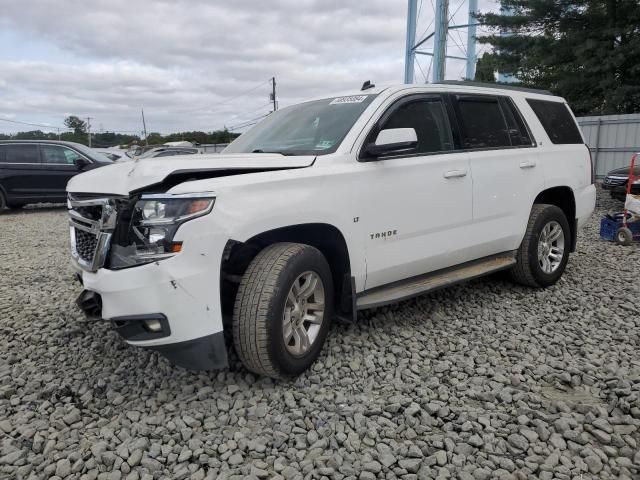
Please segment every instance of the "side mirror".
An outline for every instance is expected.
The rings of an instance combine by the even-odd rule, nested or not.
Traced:
[[[74,162],[75,165],[78,170],[83,170],[86,166],[90,164],[90,162],[83,158],[79,157],[75,159]]]
[[[365,149],[366,153],[373,157],[378,157],[387,154],[409,152],[417,147],[417,135],[414,128],[397,128],[381,130],[378,135],[375,142],[367,145]]]

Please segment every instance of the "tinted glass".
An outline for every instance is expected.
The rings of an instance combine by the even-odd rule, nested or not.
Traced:
[[[384,123],[382,129],[405,128],[412,128],[416,131],[418,142],[416,153],[427,153],[452,150],[453,146],[452,135],[444,105],[438,97],[437,99],[418,100],[402,105],[395,110]]]
[[[9,144],[4,146],[5,150],[5,162],[10,163],[39,163],[38,150],[38,145],[15,144],[17,145]]]
[[[4,145],[0,145],[0,163],[5,163],[6,161],[6,146]]]
[[[568,108],[564,103],[539,100],[526,99],[540,121],[553,144],[580,144],[584,143],[579,130]]]
[[[66,147],[55,145],[41,145],[42,162],[49,164],[70,165],[74,165],[76,159],[81,158],[79,154],[73,150]]]
[[[510,98],[506,97],[501,97],[501,102],[503,110],[508,126],[508,132],[513,146],[532,146],[532,139],[528,129],[519,111]]]
[[[269,115],[257,125],[234,141],[225,149],[225,153],[275,152],[285,155],[322,155],[335,152],[342,141],[356,121],[377,95],[355,95],[353,96],[338,97],[308,102],[281,109]]]
[[[497,148],[511,146],[511,142],[505,118],[497,98],[488,96],[457,96],[457,106],[462,128],[462,142],[463,148]]]

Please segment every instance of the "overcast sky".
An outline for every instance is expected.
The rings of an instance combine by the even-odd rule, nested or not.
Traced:
[[[212,130],[239,125],[269,112],[270,77],[276,77],[279,106],[283,107],[304,99],[359,87],[365,79],[380,83],[401,83],[403,79],[407,0],[270,0],[266,1],[176,0],[24,0],[3,2],[0,21],[0,118],[60,126],[67,115],[92,116],[93,130],[141,131],[140,108],[144,107],[148,130],[166,133],[189,130]],[[418,35],[429,29],[434,14],[429,0],[423,0],[418,23]],[[451,0],[451,13],[457,12],[455,20],[466,24],[466,4],[459,0]],[[449,61],[447,78],[458,79],[464,74],[464,62]],[[449,54],[463,54],[457,44],[466,38],[466,29],[450,37]],[[0,132],[8,133],[38,128],[0,121]],[[496,8],[492,0],[480,0],[481,9]],[[426,75],[429,67],[428,56],[418,58]],[[416,81],[424,82],[420,68],[416,66]]]

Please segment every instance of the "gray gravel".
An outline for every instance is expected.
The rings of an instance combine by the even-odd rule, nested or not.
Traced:
[[[540,291],[515,286],[496,276],[361,315],[358,326],[334,325],[323,355],[311,371],[292,382],[276,382],[249,374],[235,361],[229,371],[196,374],[175,368],[157,354],[127,346],[104,324],[86,324],[72,302],[79,292],[68,263],[65,209],[36,208],[0,215],[0,478],[173,479],[233,478],[324,479],[426,478],[497,479],[640,478],[640,246],[620,247],[598,240],[599,216],[614,204],[601,199],[595,216],[584,232],[563,279],[551,289]]]

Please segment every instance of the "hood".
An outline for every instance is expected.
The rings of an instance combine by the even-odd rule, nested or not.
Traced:
[[[75,193],[101,193],[119,195],[127,195],[142,188],[167,182],[175,178],[174,185],[192,178],[207,178],[265,171],[307,167],[313,164],[315,156],[285,156],[278,154],[248,153],[250,154],[202,154],[144,159],[116,163],[74,176],[67,185],[67,191]]]
[[[607,176],[613,176],[628,177],[628,175],[630,170],[630,166],[620,168],[607,172]],[[635,165],[634,168],[634,176],[636,176],[640,175],[640,165]]]

